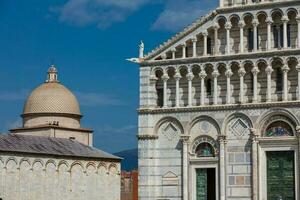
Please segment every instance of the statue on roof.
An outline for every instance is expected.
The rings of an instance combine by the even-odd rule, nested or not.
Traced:
[[[144,45],[143,41],[141,41],[139,47],[139,58],[144,58]]]

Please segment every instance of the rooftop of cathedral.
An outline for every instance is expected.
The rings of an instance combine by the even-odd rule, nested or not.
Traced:
[[[27,135],[8,134],[6,135],[0,135],[0,152],[6,152],[28,154],[53,156],[66,157],[73,157],[85,159],[91,158],[92,159],[102,159],[117,160],[121,160],[121,158],[110,154],[95,148],[82,144],[74,140],[70,139],[57,138],[49,137],[31,136]]]

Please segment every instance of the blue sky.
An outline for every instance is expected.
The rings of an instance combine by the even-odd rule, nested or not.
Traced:
[[[53,62],[58,68],[60,81],[75,93],[81,103],[81,110],[84,115],[81,126],[95,129],[94,140],[95,146],[112,153],[127,149],[136,147],[138,95],[138,85],[139,81],[138,66],[125,61],[126,58],[138,56],[138,45],[140,40],[145,41],[146,53],[198,18],[217,6],[217,0],[63,0],[30,0],[26,1],[14,0],[0,0],[0,91],[0,132],[7,132],[11,128],[20,126],[21,122],[20,115],[22,111],[24,102],[30,91],[44,81],[49,64]]]

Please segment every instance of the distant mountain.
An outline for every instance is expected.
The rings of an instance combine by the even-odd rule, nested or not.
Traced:
[[[135,149],[131,149],[122,151],[114,154],[115,155],[119,157],[123,158],[122,163],[122,170],[130,171],[136,169],[138,169],[138,150],[137,148]]]

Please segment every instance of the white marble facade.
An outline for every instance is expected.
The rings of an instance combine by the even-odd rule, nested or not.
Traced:
[[[300,200],[300,167],[299,163],[300,139],[300,2],[296,0],[258,1],[220,0],[220,7],[197,21],[144,57],[140,65],[140,97],[139,120],[139,200],[198,200],[196,188],[196,169],[209,168],[215,170],[215,200],[269,200],[267,177],[267,152],[293,152],[294,160],[294,178],[293,199]],[[197,152],[202,144],[208,144],[214,152],[213,156],[200,156]],[[269,130],[278,130],[279,126],[284,128],[282,135],[271,134]]]

